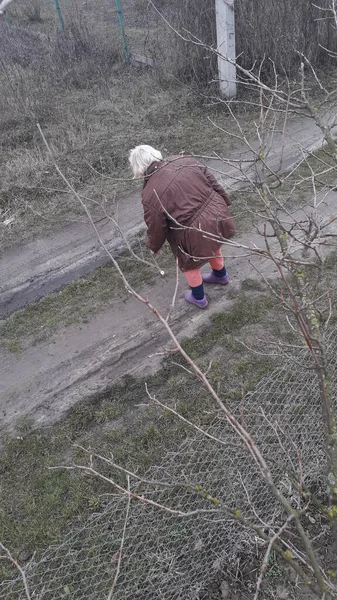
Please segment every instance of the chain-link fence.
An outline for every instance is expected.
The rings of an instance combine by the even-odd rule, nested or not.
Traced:
[[[199,485],[207,494],[255,521],[259,517],[266,524],[279,525],[285,520],[281,508],[267,487],[254,460],[222,415],[218,413],[207,431],[208,437],[199,432],[189,438],[148,473],[147,479],[154,483],[131,481],[131,491],[152,501],[184,513],[197,510],[212,511],[190,516],[178,516],[132,498],[126,530],[121,571],[113,598],[134,600],[220,599],[220,581],[240,564],[247,563],[256,551],[256,540],[252,532],[231,518],[223,505],[203,497],[204,493],[195,491]],[[308,368],[303,353],[286,359],[283,365],[261,381],[254,393],[250,393],[234,409],[234,415],[245,424],[267,459],[278,486],[291,502],[296,499],[296,487],[292,482],[298,470],[300,456],[305,484],[325,491],[323,479],[325,460],[319,384],[314,371]],[[27,571],[27,579],[32,599],[57,600],[64,598],[91,600],[107,599],[115,574],[126,512],[127,495],[116,495],[101,514],[93,516],[82,528],[71,532],[61,544],[50,547],[38,561],[31,563]],[[0,584],[0,599],[9,600],[25,598],[22,579]],[[328,341],[328,363],[332,385],[336,391],[337,367],[335,359],[336,331]],[[178,485],[170,487],[161,485],[173,483]]]

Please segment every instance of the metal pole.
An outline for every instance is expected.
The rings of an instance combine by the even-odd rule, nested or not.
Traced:
[[[226,98],[231,99],[235,97],[237,93],[236,65],[226,59],[235,62],[236,57],[235,42],[235,27],[234,0],[215,0],[217,36],[217,48],[222,56],[218,58],[218,64],[220,88],[220,94]]]
[[[10,8],[7,8],[6,13],[7,19],[7,21],[11,26],[12,22],[12,14]]]
[[[116,0],[116,4],[117,12],[122,38],[123,46],[126,62],[128,64],[130,64],[130,57],[129,53],[126,39],[122,13],[120,0]]]
[[[62,34],[64,35],[65,31],[65,27],[64,23],[60,6],[59,1],[60,0],[54,0],[55,5],[58,16],[59,21]]]

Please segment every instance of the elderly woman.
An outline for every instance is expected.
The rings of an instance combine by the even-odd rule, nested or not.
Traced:
[[[190,157],[172,156],[164,160],[160,151],[146,145],[140,145],[130,151],[129,159],[135,178],[143,178],[142,202],[147,230],[147,247],[156,255],[167,239],[173,253],[178,259],[179,267],[184,274],[191,289],[183,294],[186,301],[202,309],[206,308],[208,303],[204,291],[203,283],[225,285],[229,282],[221,252],[221,239],[229,239],[235,235],[235,225],[228,208],[231,202],[226,193],[206,167]],[[200,267],[209,261],[212,271],[206,274],[201,274]]]

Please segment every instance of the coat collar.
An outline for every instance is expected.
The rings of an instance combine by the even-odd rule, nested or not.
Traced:
[[[160,166],[162,163],[162,161],[154,161],[148,168],[146,172],[144,177],[143,188],[145,187],[152,174],[157,170],[158,170]]]

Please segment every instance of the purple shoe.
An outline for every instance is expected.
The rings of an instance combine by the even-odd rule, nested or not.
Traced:
[[[189,290],[184,293],[185,300],[189,303],[193,304],[200,308],[201,309],[205,309],[208,305],[208,303],[205,295],[202,300],[199,300],[195,299],[191,291]]]
[[[204,283],[214,284],[227,285],[229,282],[228,274],[222,277],[218,277],[211,271],[211,272],[206,274],[202,274],[202,278]]]

